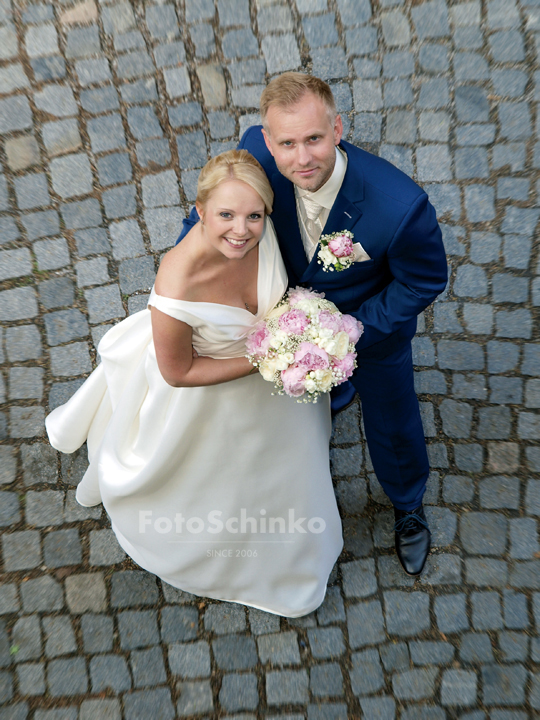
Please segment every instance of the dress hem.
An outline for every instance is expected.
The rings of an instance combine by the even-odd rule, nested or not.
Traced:
[[[320,607],[326,595],[327,587],[327,583],[325,583],[324,590],[319,600],[307,609],[294,614],[281,612],[259,605],[242,600],[237,600],[230,598],[218,597],[211,594],[205,590],[203,594],[199,594],[185,588],[181,587],[168,579],[157,574],[151,570],[147,569],[134,555],[139,555],[131,544],[112,524],[112,528],[119,543],[122,548],[142,569],[158,578],[172,587],[200,598],[208,598],[223,602],[229,602],[257,609],[269,613],[283,617],[290,618],[294,618],[306,616]]]

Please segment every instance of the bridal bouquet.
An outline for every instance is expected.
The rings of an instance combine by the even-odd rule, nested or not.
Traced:
[[[266,318],[258,323],[246,340],[247,356],[266,381],[274,382],[277,393],[299,398],[299,402],[316,402],[319,395],[348,379],[356,367],[355,345],[363,331],[363,324],[350,315],[343,315],[333,303],[324,299],[324,293],[319,294],[304,288],[298,287],[288,291]]]

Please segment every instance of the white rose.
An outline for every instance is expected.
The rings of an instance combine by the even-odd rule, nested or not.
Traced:
[[[334,339],[336,346],[336,350],[330,353],[335,356],[340,360],[344,358],[348,351],[350,342],[348,334],[342,331],[342,332],[337,333]]]
[[[272,310],[270,312],[266,317],[266,319],[278,318],[282,315],[290,310],[290,306],[286,302],[286,304],[276,307]]]
[[[307,377],[305,381],[305,388],[307,392],[315,392],[317,389],[317,384],[315,380],[310,377]]]
[[[291,361],[293,360],[289,361],[287,360],[285,355],[283,354],[279,354],[275,359],[276,370],[280,370],[279,371],[287,369]],[[292,359],[293,358],[292,354],[288,353],[287,355],[290,355]]]
[[[285,332],[281,330],[277,330],[272,338],[270,342],[270,346],[275,349],[277,349],[283,345],[287,340],[288,336]]]
[[[265,358],[261,363],[259,367],[259,371],[265,381],[273,381],[277,368],[276,358]]]
[[[327,392],[331,389],[333,382],[333,378],[331,369],[317,370],[317,382],[319,389],[323,392]]]
[[[296,307],[300,309],[308,315],[312,315],[318,312],[319,308],[318,304],[316,300],[302,299],[297,303]]]
[[[334,263],[336,259],[332,252],[326,247],[323,247],[319,253],[319,257],[326,265]]]
[[[318,344],[324,350],[331,355],[336,355],[337,345],[335,336],[330,338],[325,338],[321,340]]]

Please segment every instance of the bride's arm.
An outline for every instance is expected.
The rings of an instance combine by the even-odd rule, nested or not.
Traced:
[[[174,387],[189,387],[213,385],[233,380],[246,376],[256,370],[246,358],[216,359],[205,357],[194,357],[192,345],[192,328],[187,324],[169,316],[155,308],[151,306],[153,336],[158,366],[163,377],[168,384]]]

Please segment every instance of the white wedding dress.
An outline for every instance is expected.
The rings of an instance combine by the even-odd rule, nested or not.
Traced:
[[[121,322],[106,333],[98,347],[101,363],[72,398],[48,416],[46,426],[52,447],[69,454],[88,441],[89,467],[77,489],[76,498],[82,506],[103,503],[121,547],[142,567],[172,585],[193,594],[252,606],[279,615],[298,617],[313,611],[324,599],[328,577],[342,548],[342,530],[329,470],[329,439],[331,428],[328,395],[315,404],[297,403],[292,397],[272,395],[272,385],[257,374],[219,385],[177,389],[166,384],[158,369],[152,337],[150,310],[146,308]],[[286,274],[270,220],[259,247],[258,310],[256,317],[245,309],[212,303],[182,301],[159,296],[153,290],[148,304],[193,327],[193,345],[199,354],[223,359],[245,354],[245,338],[255,324],[267,314],[286,291]]]

